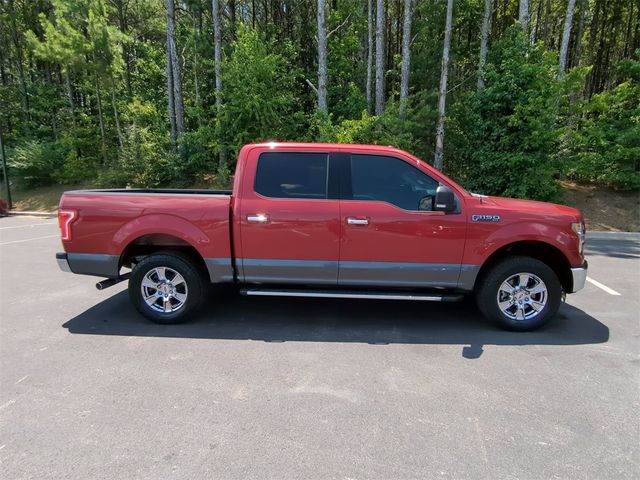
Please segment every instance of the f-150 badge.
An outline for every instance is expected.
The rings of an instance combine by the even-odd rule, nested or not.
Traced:
[[[475,222],[499,222],[500,220],[500,216],[498,215],[472,215],[471,219]]]

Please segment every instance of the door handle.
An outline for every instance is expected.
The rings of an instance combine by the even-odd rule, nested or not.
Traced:
[[[247,221],[251,223],[266,223],[270,220],[269,219],[268,215],[264,214],[249,214],[251,215],[247,215]]]
[[[347,224],[350,225],[368,225],[369,223],[369,219],[367,218],[347,217]]]

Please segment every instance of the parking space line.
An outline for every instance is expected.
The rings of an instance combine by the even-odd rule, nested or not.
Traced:
[[[20,225],[4,227],[0,227],[0,230],[10,229],[23,228],[40,226],[45,225],[53,225],[57,223],[55,222],[45,222],[47,223],[32,224],[24,225]]]
[[[597,287],[603,290],[609,294],[612,295],[616,296],[620,296],[621,294],[607,286],[595,280],[590,277],[586,277],[587,281]]]
[[[57,237],[60,235],[58,234],[54,234],[56,235],[52,235],[37,237],[27,239],[11,241],[7,242],[0,243],[0,246],[5,245],[20,243],[36,240],[51,238]]]

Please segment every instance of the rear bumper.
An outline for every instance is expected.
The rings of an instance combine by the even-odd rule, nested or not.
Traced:
[[[56,260],[60,269],[62,271],[71,273],[72,272],[69,265],[66,253],[56,253]]]
[[[60,269],[66,272],[110,278],[117,278],[119,274],[119,257],[114,255],[94,254],[66,253],[56,253],[56,260]]]
[[[574,293],[584,288],[586,281],[588,268],[588,264],[586,260],[585,260],[582,266],[577,268],[571,268],[572,280],[572,291],[567,293]]]

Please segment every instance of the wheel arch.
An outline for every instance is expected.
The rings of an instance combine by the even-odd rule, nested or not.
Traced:
[[[199,271],[209,279],[208,270],[204,259],[198,250],[189,242],[183,239],[173,235],[162,233],[148,233],[137,237],[129,242],[123,250],[120,256],[119,267],[126,267],[131,268],[133,263],[136,263],[136,259],[159,253],[179,252],[189,258]]]
[[[554,245],[543,241],[535,240],[523,240],[507,244],[499,248],[490,255],[482,265],[476,279],[474,288],[493,267],[502,260],[511,256],[516,255],[531,257],[543,262],[551,268],[556,274],[565,292],[571,292],[573,285],[570,262],[562,251]]]

